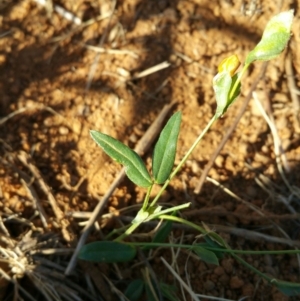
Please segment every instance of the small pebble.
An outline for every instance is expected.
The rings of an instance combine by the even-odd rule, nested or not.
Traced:
[[[206,280],[208,281],[204,282],[203,286],[206,291],[210,291],[214,289],[215,287],[215,283],[213,281],[209,280]]]
[[[225,270],[227,273],[231,273],[233,269],[232,260],[230,259],[224,259],[223,261],[222,259],[221,265]]]
[[[218,155],[215,161],[215,163],[219,168],[223,168],[222,167],[224,163],[224,158],[223,157],[219,155],[219,157]]]
[[[58,128],[60,129],[58,130],[60,135],[67,135],[69,133],[69,129],[66,127],[62,126]]]
[[[238,289],[242,287],[243,287],[244,283],[244,281],[240,278],[237,276],[233,276],[232,278],[231,276],[230,283],[230,287],[233,289]]]
[[[223,267],[219,266],[214,269],[214,273],[219,276],[223,275],[225,272]]]

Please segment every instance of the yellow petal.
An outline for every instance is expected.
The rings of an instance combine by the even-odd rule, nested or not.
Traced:
[[[218,68],[218,72],[220,73],[224,71],[228,71],[230,73],[231,77],[235,74],[236,71],[239,67],[241,63],[240,62],[237,56],[238,55],[231,55],[231,56],[226,58],[219,64]]]

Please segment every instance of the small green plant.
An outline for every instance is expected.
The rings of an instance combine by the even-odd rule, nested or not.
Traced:
[[[297,253],[297,250],[276,252],[259,252],[234,250],[216,233],[198,225],[176,216],[176,212],[188,207],[189,203],[166,209],[157,204],[160,197],[163,192],[182,167],[195,148],[217,119],[223,115],[240,94],[241,86],[241,80],[246,71],[252,63],[258,60],[265,61],[275,58],[283,51],[289,41],[293,17],[293,9],[277,15],[270,20],[265,29],[261,40],[247,56],[241,71],[237,72],[240,62],[237,56],[233,55],[221,62],[218,69],[218,73],[213,80],[213,84],[217,105],[216,113],[173,171],[177,142],[180,129],[181,113],[177,112],[171,117],[162,131],[154,149],[152,161],[152,173],[149,172],[139,155],[121,142],[109,136],[94,130],[90,132],[91,136],[107,155],[125,167],[125,171],[129,179],[138,186],[146,188],[147,192],[142,207],[128,228],[113,241],[100,241],[85,245],[81,250],[79,258],[90,261],[105,262],[122,262],[132,260],[136,255],[138,246],[144,251],[157,247],[174,247],[188,249],[196,254],[207,263],[219,264],[219,260],[224,254],[228,254],[247,267],[274,285],[281,291],[290,296],[300,294],[300,284],[286,282],[275,279],[261,272],[242,259],[238,254],[260,254]],[[175,244],[165,244],[164,242],[170,231],[174,222],[184,224],[193,228],[203,235],[205,242],[191,245]],[[164,222],[151,243],[142,243],[124,242],[125,238],[138,228],[141,224],[153,220],[163,220]],[[141,280],[137,280],[129,285],[127,295],[135,294],[139,296],[146,287]],[[150,194],[152,189],[155,184],[163,185],[154,199],[150,201]]]

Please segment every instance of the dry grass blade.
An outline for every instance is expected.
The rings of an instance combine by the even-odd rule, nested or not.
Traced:
[[[48,15],[52,16],[51,15],[53,10],[67,20],[72,22],[77,25],[81,25],[82,23],[81,19],[76,16],[72,13],[68,11],[61,6],[57,5],[58,4],[53,5],[52,0],[33,0],[46,8]]]
[[[297,86],[295,80],[295,76],[293,70],[291,54],[288,54],[286,59],[285,62],[285,68],[287,79],[288,86],[291,96],[292,100],[293,108],[295,123],[295,127],[298,132],[300,132],[300,101],[298,96],[296,92],[294,91],[297,91]]]
[[[260,215],[263,216],[272,223],[272,225],[278,229],[283,235],[286,238],[292,242],[292,241],[287,233],[276,223],[270,218],[267,216],[257,207],[244,200],[225,187],[219,183],[215,180],[208,177],[206,178],[212,183],[216,185],[221,188],[222,188],[222,190],[235,199],[246,205],[248,207],[256,212]]]
[[[149,75],[159,71],[163,69],[168,68],[171,64],[168,62],[166,61],[151,67],[133,76],[131,79],[136,79],[148,76]]]
[[[43,208],[41,204],[41,202],[35,190],[32,186],[32,185],[26,183],[25,180],[21,179],[21,182],[25,188],[28,194],[34,205],[34,208],[38,210],[40,218],[44,228],[47,229],[48,227],[48,221],[47,223],[48,218],[46,213]]]
[[[256,231],[227,226],[212,224],[208,225],[216,231],[219,231],[229,233],[237,236],[246,238],[248,240],[262,240],[266,242],[269,242],[283,244],[293,247],[300,247],[300,241],[285,238],[277,237],[261,233]]]
[[[101,47],[99,47],[91,45],[84,44],[83,46],[87,49],[97,52],[102,53],[104,53],[116,55],[128,55],[133,57],[134,58],[138,58],[139,56],[134,52],[129,50],[123,49],[108,49]]]
[[[95,74],[100,57],[101,53],[98,53],[95,57],[92,65],[88,74],[88,78],[86,84],[85,91],[87,92],[90,88]],[[104,32],[101,37],[100,41],[98,45],[100,47],[103,45],[108,33],[108,30],[112,20],[113,14],[115,10],[116,6],[116,0],[114,0],[112,3],[112,8],[110,13],[109,20],[107,27],[106,27]]]
[[[160,257],[161,260],[166,267],[171,273],[174,277],[180,284],[188,293],[191,296],[192,300],[199,301],[201,300],[198,297],[191,289],[181,278],[179,274],[173,269],[163,257]]]
[[[21,108],[7,115],[7,116],[0,119],[0,125],[4,124],[6,122],[10,119],[17,115],[22,113],[30,109],[31,108],[24,107],[26,108]]]
[[[258,98],[258,94],[254,91],[253,93],[253,97],[256,103],[256,104],[267,123],[271,131],[273,137],[274,145],[274,150],[276,158],[277,167],[280,174],[284,182],[291,192],[293,192],[293,190],[286,177],[281,163],[283,163],[286,171],[290,171],[285,154],[283,152],[280,139],[275,125],[274,118],[271,116],[270,118],[267,114]]]
[[[142,270],[143,278],[145,282],[146,283],[147,283],[149,289],[150,289],[152,296],[155,301],[162,301],[161,293],[159,296],[158,296],[155,290],[153,283],[152,283],[150,275],[149,270],[150,269],[146,268]],[[160,291],[159,292],[160,294]]]
[[[56,217],[59,221],[63,219],[63,213],[62,211],[57,204],[57,203],[49,187],[45,182],[36,166],[33,165],[30,161],[29,155],[24,152],[20,152],[19,156],[18,154],[18,159],[31,171],[38,183],[41,188],[44,192],[48,198],[49,202]]]

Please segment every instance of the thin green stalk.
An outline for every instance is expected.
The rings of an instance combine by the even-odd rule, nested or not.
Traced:
[[[257,269],[253,266],[235,254],[233,253],[230,254],[235,258],[235,259],[241,263],[246,267],[251,270],[255,273],[259,275],[261,277],[265,279],[270,282],[271,282],[273,278],[270,277],[259,270]]]
[[[245,64],[236,81],[229,95],[228,99],[232,99],[235,94],[236,91],[240,82],[241,82],[241,80],[244,74],[250,65],[251,64]]]
[[[203,137],[208,131],[216,120],[217,119],[215,116],[211,118],[211,119],[202,132],[195,141],[191,147],[182,159],[178,165],[172,173],[169,178],[164,184],[152,202],[150,206],[154,206],[162,194],[163,192],[169,184],[172,179],[178,172],[186,161],[190,155],[196,147]]]
[[[114,235],[124,231],[130,227],[130,225],[126,225],[117,229],[112,230],[109,234],[104,237],[104,240],[109,240],[110,237],[114,236]]]
[[[169,220],[180,223],[184,224],[192,228],[193,228],[201,233],[205,235],[207,234],[207,231],[203,228],[202,227],[197,225],[182,218],[174,216],[166,215],[161,215],[160,214],[159,219]]]
[[[152,192],[153,184],[149,187],[148,187],[146,196],[145,197],[142,208],[143,211],[147,211],[145,210],[147,209],[150,196],[151,190]]]
[[[253,255],[276,255],[295,254],[299,254],[300,250],[292,250],[270,251],[247,251],[230,249],[210,247],[206,245],[202,247],[204,248],[211,251],[219,252],[236,254]],[[131,243],[127,243],[134,246],[147,247],[163,247],[172,248],[170,247],[177,248],[190,249],[194,249],[197,247],[194,245],[181,244],[171,243],[162,243],[156,242],[158,243],[152,242],[147,243],[141,242],[142,243],[137,242],[133,242]]]
[[[122,234],[113,241],[120,242],[129,235],[133,232],[134,232],[135,229],[139,227],[141,223],[133,223],[135,224],[131,224],[131,226]]]
[[[159,218],[162,219],[170,220],[187,225],[188,226],[195,229],[204,235],[207,235],[210,239],[215,241],[218,244],[226,249],[230,250],[230,248],[226,242],[216,233],[212,231],[208,231],[202,227],[186,220],[175,216],[164,215],[160,215]]]
[[[265,251],[267,250],[261,251],[243,250],[237,250],[233,249],[227,250],[229,249],[218,248],[207,246],[205,246],[205,248],[211,251],[214,251],[228,253],[240,254],[249,255],[277,255],[296,254],[300,254],[300,250],[285,250],[277,251],[279,250]]]

